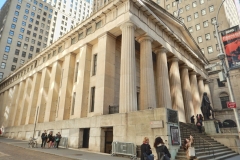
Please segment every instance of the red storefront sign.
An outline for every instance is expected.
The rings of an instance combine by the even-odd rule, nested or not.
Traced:
[[[234,102],[227,102],[227,107],[230,108],[236,108],[236,103]]]

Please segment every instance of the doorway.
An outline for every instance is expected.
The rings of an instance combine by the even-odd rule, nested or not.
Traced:
[[[113,128],[112,127],[110,128],[105,128],[105,151],[103,152],[111,154],[112,150],[113,135]]]
[[[83,129],[83,143],[82,148],[89,148],[89,140],[90,132],[90,128],[87,128]]]

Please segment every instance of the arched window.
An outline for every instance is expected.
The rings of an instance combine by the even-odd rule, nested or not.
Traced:
[[[222,109],[226,109],[227,107],[227,102],[229,101],[229,97],[227,93],[224,92],[220,94],[219,97],[221,102],[222,108]]]
[[[226,120],[224,121],[223,122],[223,127],[225,128],[236,127],[236,123],[232,120]]]

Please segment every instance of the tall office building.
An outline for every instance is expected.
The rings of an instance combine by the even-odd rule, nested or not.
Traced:
[[[46,47],[70,30],[75,27],[76,24],[84,20],[88,17],[92,10],[92,5],[90,0],[73,0],[69,1],[65,0],[18,0],[19,1],[11,0],[7,0],[1,9],[0,14],[0,48],[2,49],[0,55],[0,81],[5,77],[7,77],[10,73],[37,54],[44,48]]]
[[[240,19],[240,1],[239,0],[235,0],[235,3],[238,13]]]

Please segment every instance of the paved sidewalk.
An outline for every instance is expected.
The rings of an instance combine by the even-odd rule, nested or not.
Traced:
[[[230,158],[226,159],[227,160],[240,160],[240,155]]]
[[[126,159],[130,160],[130,158],[128,157],[120,157],[112,156],[108,154],[102,153],[97,153],[75,149],[67,149],[63,148],[55,149],[54,148],[48,149],[42,149],[39,145],[37,146],[41,148],[28,148],[27,141],[23,141],[19,140],[9,139],[2,137],[0,137],[0,143],[3,143],[12,145],[26,149],[37,151],[50,154],[56,155],[69,158],[80,160],[128,160]],[[0,146],[2,146],[1,144]]]

